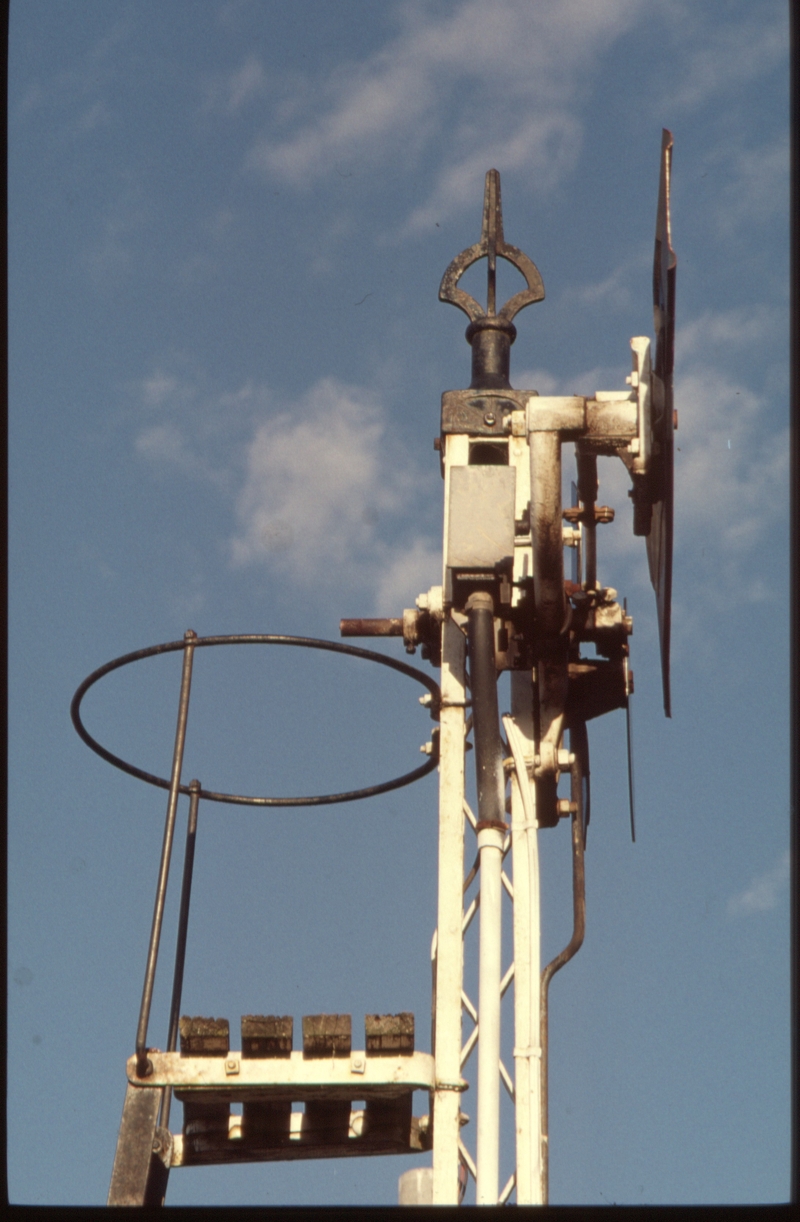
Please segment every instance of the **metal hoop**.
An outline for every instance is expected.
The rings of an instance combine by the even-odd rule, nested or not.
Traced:
[[[431,694],[433,715],[438,712],[441,696],[439,686],[425,673],[407,664],[376,652],[345,644],[317,639],[273,634],[249,634],[193,638],[194,648],[227,644],[274,644],[316,649],[358,657],[384,665],[421,683]],[[354,801],[387,792],[407,785],[431,772],[438,764],[438,734],[433,733],[431,757],[424,765],[390,781],[349,792],[286,798],[245,796],[200,789],[198,796],[207,800],[240,805],[273,807],[326,805]],[[150,784],[169,791],[171,782],[130,764],[106,749],[89,734],[81,720],[80,707],[86,692],[99,680],[112,671],[144,658],[170,652],[184,651],[186,640],[178,640],[132,652],[115,659],[94,671],[83,681],[75,693],[70,708],[71,718],[77,732],[86,744],[105,760],[121,770]],[[178,792],[190,795],[190,786],[181,784]]]

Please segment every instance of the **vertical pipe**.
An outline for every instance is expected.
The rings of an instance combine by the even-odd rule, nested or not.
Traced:
[[[464,793],[465,639],[457,624],[449,617],[442,626],[442,648],[439,788],[438,895],[434,1001],[435,1009],[435,1088],[433,1106],[433,1203],[437,1205],[459,1205],[459,1157],[461,1070],[460,1063],[461,1045],[463,962],[462,918],[463,914]]]
[[[512,708],[514,715],[503,719],[515,764],[515,781],[512,791],[512,835],[514,871],[515,1055],[515,1102],[517,1122],[517,1168],[516,1199],[518,1205],[541,1205],[546,1199],[542,1173],[545,1156],[541,1122],[542,1067],[540,1029],[540,903],[536,788],[528,775],[534,752],[531,710],[532,696],[529,676],[515,671],[512,675]]]
[[[470,678],[473,706],[476,772],[479,817],[477,827],[480,858],[480,886],[481,908],[479,956],[479,1017],[477,1127],[477,1181],[476,1204],[497,1205],[499,1192],[499,1143],[501,974],[502,854],[505,829],[505,783],[497,697],[493,601],[490,594],[481,592],[470,596],[467,602]]]
[[[475,756],[479,820],[499,822],[505,826],[505,781],[503,769],[503,748],[500,734],[497,692],[497,672],[495,660],[494,616],[492,596],[487,593],[475,593],[467,600],[470,680],[473,705]]]
[[[144,1077],[152,1070],[147,1054],[147,1033],[166,893],[180,784],[180,778],[185,740],[196,633],[188,629],[184,636],[184,650],[178,715],[174,748],[170,788],[152,925],[136,1040],[137,1076]]]
[[[167,1052],[176,1051],[185,959],[193,870],[200,786],[199,780],[191,780],[190,785],[190,806],[188,818],[176,948],[172,995],[167,1046]],[[171,1098],[171,1088],[165,1086],[159,1123],[163,1128],[168,1128]]]
[[[482,826],[478,824],[478,844],[480,855],[480,895],[479,996],[478,1010],[480,1035],[478,1043],[476,1205],[497,1205],[499,1192],[499,1141],[501,997],[500,991],[501,973],[502,856],[504,832],[497,826]]]

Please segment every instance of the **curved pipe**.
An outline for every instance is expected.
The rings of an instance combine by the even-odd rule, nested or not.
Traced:
[[[548,1142],[549,1133],[548,1120],[548,992],[551,979],[577,952],[583,943],[585,932],[585,886],[582,781],[580,760],[577,756],[571,772],[571,799],[575,806],[572,816],[573,898],[573,934],[567,946],[549,962],[542,972],[540,998],[540,1028],[542,1055],[541,1122],[543,1158],[543,1171],[544,1203],[548,1203],[549,1173]]]

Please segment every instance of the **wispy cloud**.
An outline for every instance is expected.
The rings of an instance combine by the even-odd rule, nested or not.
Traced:
[[[781,214],[785,215],[788,238],[789,174],[789,132],[768,143],[745,149],[738,147],[720,151],[725,160],[726,180],[721,187],[714,211],[721,236],[728,238],[746,226],[759,225]]]
[[[259,425],[247,449],[245,482],[237,502],[238,530],[230,545],[234,565],[266,564],[301,587],[359,589],[384,610],[398,611],[394,599],[410,599],[439,578],[437,546],[418,537],[398,542],[389,540],[410,501],[418,478],[387,432],[384,413],[375,398],[361,389],[326,378],[312,387],[302,401]]]
[[[254,53],[249,53],[238,67],[227,73],[220,73],[214,76],[207,86],[204,110],[231,116],[237,115],[245,107],[265,92],[267,81],[266,74],[259,58]]]
[[[268,569],[297,589],[347,593],[354,599],[349,614],[397,614],[420,593],[441,580],[440,538],[428,538],[416,528],[420,500],[430,489],[391,428],[377,394],[325,377],[293,403],[277,396],[266,387],[247,383],[234,392],[211,392],[200,377],[159,368],[133,388],[146,418],[133,440],[136,453],[157,471],[171,470],[216,487],[228,503],[237,523],[229,538],[229,558],[235,568]]]
[[[360,63],[342,65],[317,85],[323,102],[316,117],[299,122],[285,135],[270,134],[254,145],[250,160],[262,172],[301,188],[346,162],[379,164],[400,157],[409,165],[433,142],[440,138],[444,113],[457,108],[438,178],[429,199],[411,219],[414,228],[472,201],[489,161],[500,169],[534,169],[537,189],[548,190],[575,166],[582,130],[576,107],[586,88],[588,74],[598,69],[600,55],[636,21],[644,6],[640,0],[492,0],[465,0],[442,13],[421,4],[401,10],[402,28],[380,51]]]
[[[676,19],[673,24],[686,48],[679,58],[670,57],[670,82],[661,99],[661,105],[673,111],[692,110],[732,90],[740,91],[744,82],[753,81],[786,61],[789,53],[786,5],[754,5],[753,10],[740,20],[707,20],[707,15],[694,4],[674,5]]]
[[[777,907],[788,885],[790,873],[790,853],[787,848],[777,864],[767,871],[754,877],[747,888],[730,898],[727,908],[729,916],[738,916],[773,910]]]

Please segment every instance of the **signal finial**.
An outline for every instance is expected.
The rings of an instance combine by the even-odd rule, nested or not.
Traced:
[[[493,169],[486,173],[481,240],[455,257],[445,272],[440,285],[439,298],[462,309],[471,321],[465,334],[473,352],[471,389],[510,389],[509,370],[510,346],[516,337],[516,329],[512,321],[517,312],[531,303],[542,300],[545,294],[541,276],[533,261],[518,248],[505,242],[503,232],[500,173]],[[499,255],[520,270],[528,286],[510,298],[498,313],[496,307],[496,261]],[[468,267],[485,255],[488,263],[487,284],[487,305],[485,311],[471,295],[458,287],[459,280]]]

